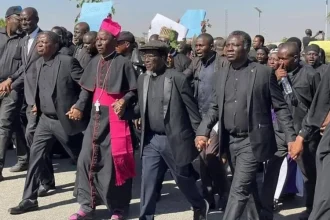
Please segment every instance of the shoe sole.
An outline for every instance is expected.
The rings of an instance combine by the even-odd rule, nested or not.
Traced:
[[[29,212],[37,211],[39,208],[37,205],[36,207],[32,207],[27,209],[23,212],[17,213],[9,213],[12,215],[18,215],[23,214]]]

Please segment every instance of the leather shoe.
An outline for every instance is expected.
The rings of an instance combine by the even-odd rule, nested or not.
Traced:
[[[205,200],[204,199],[205,203],[205,204],[203,208],[199,209],[194,209],[194,211],[193,220],[207,220],[207,216],[209,211],[209,205],[207,201]]]
[[[4,179],[5,178],[1,175],[3,174],[0,174],[0,181],[1,183]]]
[[[52,190],[57,189],[54,187],[56,186],[52,184],[50,185],[40,185],[38,191],[38,197],[43,197],[47,196],[49,191]]]
[[[28,164],[20,164],[18,163],[16,164],[8,170],[11,172],[22,172],[27,170],[28,168]]]
[[[18,206],[11,208],[8,210],[11,215],[16,215],[21,214],[32,211],[38,210],[38,202],[36,199],[35,201],[29,200],[24,200],[20,202]]]
[[[306,210],[302,212],[299,216],[299,220],[308,220],[311,213],[312,212],[310,212]]]
[[[219,196],[218,205],[218,209],[220,213],[223,213],[225,211],[228,199],[228,197],[226,196],[221,196],[220,198]]]

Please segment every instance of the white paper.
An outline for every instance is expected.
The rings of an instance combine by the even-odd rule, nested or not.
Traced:
[[[219,122],[217,122],[217,123],[213,128],[214,131],[217,132],[218,132],[218,126]]]
[[[148,35],[148,37],[149,39],[151,35],[156,34],[160,34],[161,28],[165,26],[166,27],[170,29],[174,30],[178,32],[178,41],[182,41],[186,37],[188,30],[187,28],[180,24],[160,14],[157,14],[153,19],[151,22],[151,28]]]

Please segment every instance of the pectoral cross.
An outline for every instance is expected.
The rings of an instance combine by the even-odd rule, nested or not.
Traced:
[[[99,106],[100,108],[100,104],[99,100],[97,100],[94,105],[96,109],[96,112],[99,112],[100,110]]]

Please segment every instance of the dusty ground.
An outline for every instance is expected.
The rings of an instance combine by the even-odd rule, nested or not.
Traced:
[[[8,168],[14,164],[16,159],[12,150],[7,154],[7,165],[3,173],[6,179],[5,181],[0,183],[0,220],[66,220],[70,215],[76,211],[79,207],[72,195],[74,185],[75,173],[75,167],[69,164],[68,160],[55,160],[54,165],[56,172],[56,178],[57,190],[50,196],[39,199],[40,210],[22,215],[18,216],[12,216],[8,214],[8,208],[15,206],[20,202],[22,195],[23,187],[25,179],[25,172],[13,174],[9,172]],[[158,203],[156,220],[192,220],[192,213],[189,209],[189,205],[185,200],[173,181],[170,180],[168,175],[168,180],[164,183],[162,200]],[[302,205],[302,199],[297,198],[289,204],[284,204],[281,211],[276,216],[276,220],[296,220],[299,213],[303,210]],[[139,177],[134,182],[134,198],[131,205],[129,219],[138,219],[139,207]],[[109,218],[109,214],[104,206],[98,208],[96,220]],[[222,214],[215,212],[209,214],[209,220],[222,220]]]

